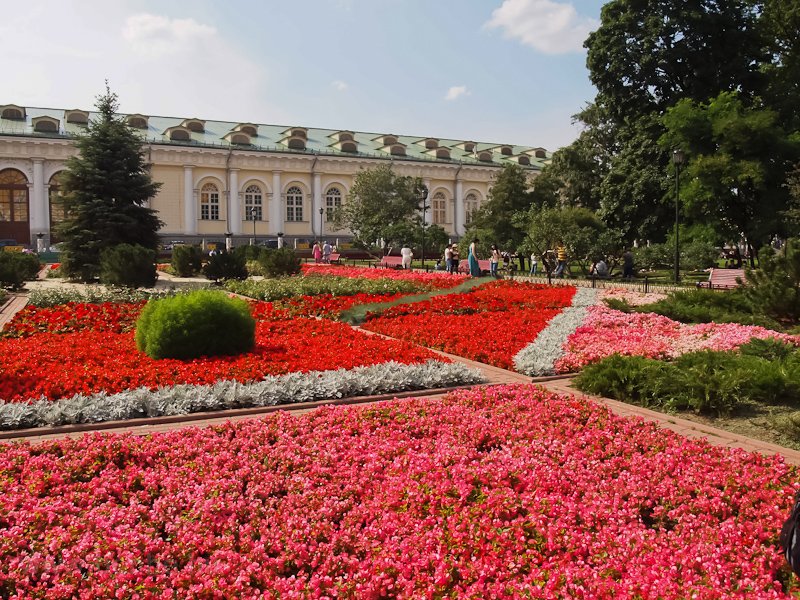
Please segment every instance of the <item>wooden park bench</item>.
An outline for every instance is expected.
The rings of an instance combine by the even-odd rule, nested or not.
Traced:
[[[739,286],[738,279],[744,280],[744,269],[726,269],[712,268],[709,275],[708,281],[699,283],[698,287],[713,289],[732,289]]]
[[[328,262],[331,264],[340,264],[341,253],[330,253]]]
[[[391,268],[398,269],[402,268],[402,256],[387,256],[389,255],[383,257],[377,266],[385,268]]]
[[[487,258],[486,260],[478,260],[478,264],[480,269],[482,273],[487,273],[491,271],[490,262]],[[468,259],[462,259],[459,264],[458,268],[458,272],[468,274],[470,272]]]

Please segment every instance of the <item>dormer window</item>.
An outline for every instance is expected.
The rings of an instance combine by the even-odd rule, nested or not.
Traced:
[[[290,138],[298,138],[303,140],[307,140],[307,128],[302,128],[296,127],[291,129]]]
[[[524,155],[520,155],[518,158],[518,164],[525,166],[530,165],[530,159],[529,157]]]
[[[78,110],[71,110],[66,112],[66,122],[68,123],[82,125],[88,125],[89,115],[88,111]]]
[[[170,140],[182,142],[187,141],[191,141],[191,131],[183,126],[169,127],[164,133],[164,135],[168,136]]]
[[[492,153],[488,151],[481,151],[478,156],[478,160],[484,162],[492,162]]]
[[[230,143],[234,145],[251,145],[251,140],[249,135],[241,131],[236,131],[230,133],[226,135],[224,139]]]
[[[0,107],[0,118],[4,119],[13,120],[24,120],[26,116],[24,107],[22,107],[15,105],[8,105]]]
[[[350,142],[354,141],[354,133],[350,131],[342,131],[338,133],[338,138],[339,142]]]
[[[60,124],[59,120],[48,116],[40,116],[32,119],[33,129],[35,132],[46,133],[58,133]]]
[[[513,153],[513,149],[511,146],[507,145],[502,145],[504,146],[500,146],[500,153],[505,156],[511,156]]]
[[[397,136],[393,135],[385,135],[387,136],[383,136],[383,142],[384,146],[390,146],[394,145],[398,143],[398,139]]]
[[[473,153],[475,150],[476,144],[477,143],[468,141],[469,142],[464,142],[463,146],[466,153]]]
[[[140,114],[135,114],[133,115],[129,115],[126,120],[129,127],[140,129],[148,129],[148,117]]]
[[[426,138],[423,142],[425,148],[429,150],[438,148],[439,146],[439,140],[435,138]]]
[[[306,146],[306,139],[304,138],[292,136],[288,138],[285,142],[288,148],[298,150],[305,150]]]
[[[545,150],[541,148],[536,148],[534,154],[536,158],[546,158],[546,152]]]
[[[343,152],[354,153],[358,151],[358,147],[355,141],[345,141],[341,143],[341,151]]]
[[[450,159],[451,157],[450,150],[444,147],[440,147],[436,149],[436,153],[435,154],[437,159]]]
[[[205,133],[205,121],[197,119],[187,119],[183,121],[182,126],[192,132],[199,133]]]
[[[396,143],[391,145],[389,149],[390,154],[398,156],[406,156],[406,147],[402,144]]]
[[[258,133],[257,125],[250,123],[240,123],[233,131],[241,132],[251,137],[257,137]]]

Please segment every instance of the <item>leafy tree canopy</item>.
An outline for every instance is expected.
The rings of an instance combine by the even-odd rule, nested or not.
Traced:
[[[420,191],[423,185],[420,178],[396,175],[389,165],[382,165],[375,168],[361,171],[356,175],[346,203],[334,212],[334,221],[337,228],[348,228],[353,232],[356,244],[364,248],[374,247],[381,239],[385,245],[395,245],[410,242],[407,237],[413,229],[419,229],[422,224],[420,214]]]
[[[525,238],[526,223],[524,218],[533,201],[530,191],[531,186],[526,171],[517,165],[507,164],[495,177],[486,202],[481,207],[473,217],[466,235],[467,239],[478,237],[487,244],[496,243],[502,250],[515,251],[520,248]]]
[[[91,282],[98,274],[100,267],[100,257],[103,250],[122,244],[139,245],[155,251],[158,245],[158,231],[163,223],[158,219],[156,211],[147,207],[147,202],[155,196],[161,184],[152,181],[142,148],[141,139],[117,116],[118,96],[111,92],[106,83],[106,92],[97,98],[98,118],[89,124],[87,134],[75,141],[79,154],[66,162],[67,169],[61,179],[67,217],[57,229],[63,241],[62,268],[68,276]]]

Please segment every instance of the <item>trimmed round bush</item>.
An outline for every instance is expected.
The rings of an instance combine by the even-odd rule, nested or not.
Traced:
[[[201,290],[187,294],[149,301],[145,306],[136,324],[135,338],[138,349],[155,359],[168,358],[188,359],[204,356],[234,355],[252,350],[255,344],[255,323],[247,303],[240,299],[228,297],[224,292]]]

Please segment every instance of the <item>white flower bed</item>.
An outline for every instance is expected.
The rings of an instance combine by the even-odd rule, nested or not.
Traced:
[[[564,309],[560,314],[556,315],[540,333],[535,340],[516,354],[514,358],[515,369],[519,372],[531,376],[541,376],[554,374],[554,364],[564,353],[564,345],[567,339],[584,321],[588,307],[594,305],[597,300],[597,290],[590,288],[582,288],[577,288],[570,307]]]
[[[261,381],[244,384],[234,381],[222,381],[212,385],[178,385],[151,390],[140,388],[109,395],[104,393],[81,395],[54,401],[42,399],[28,403],[0,402],[0,429],[8,429],[110,421],[249,407],[258,407],[408,391],[430,389],[482,383],[484,379],[480,372],[457,363],[447,363],[431,360],[423,364],[406,365],[392,361],[365,367],[270,376]]]

